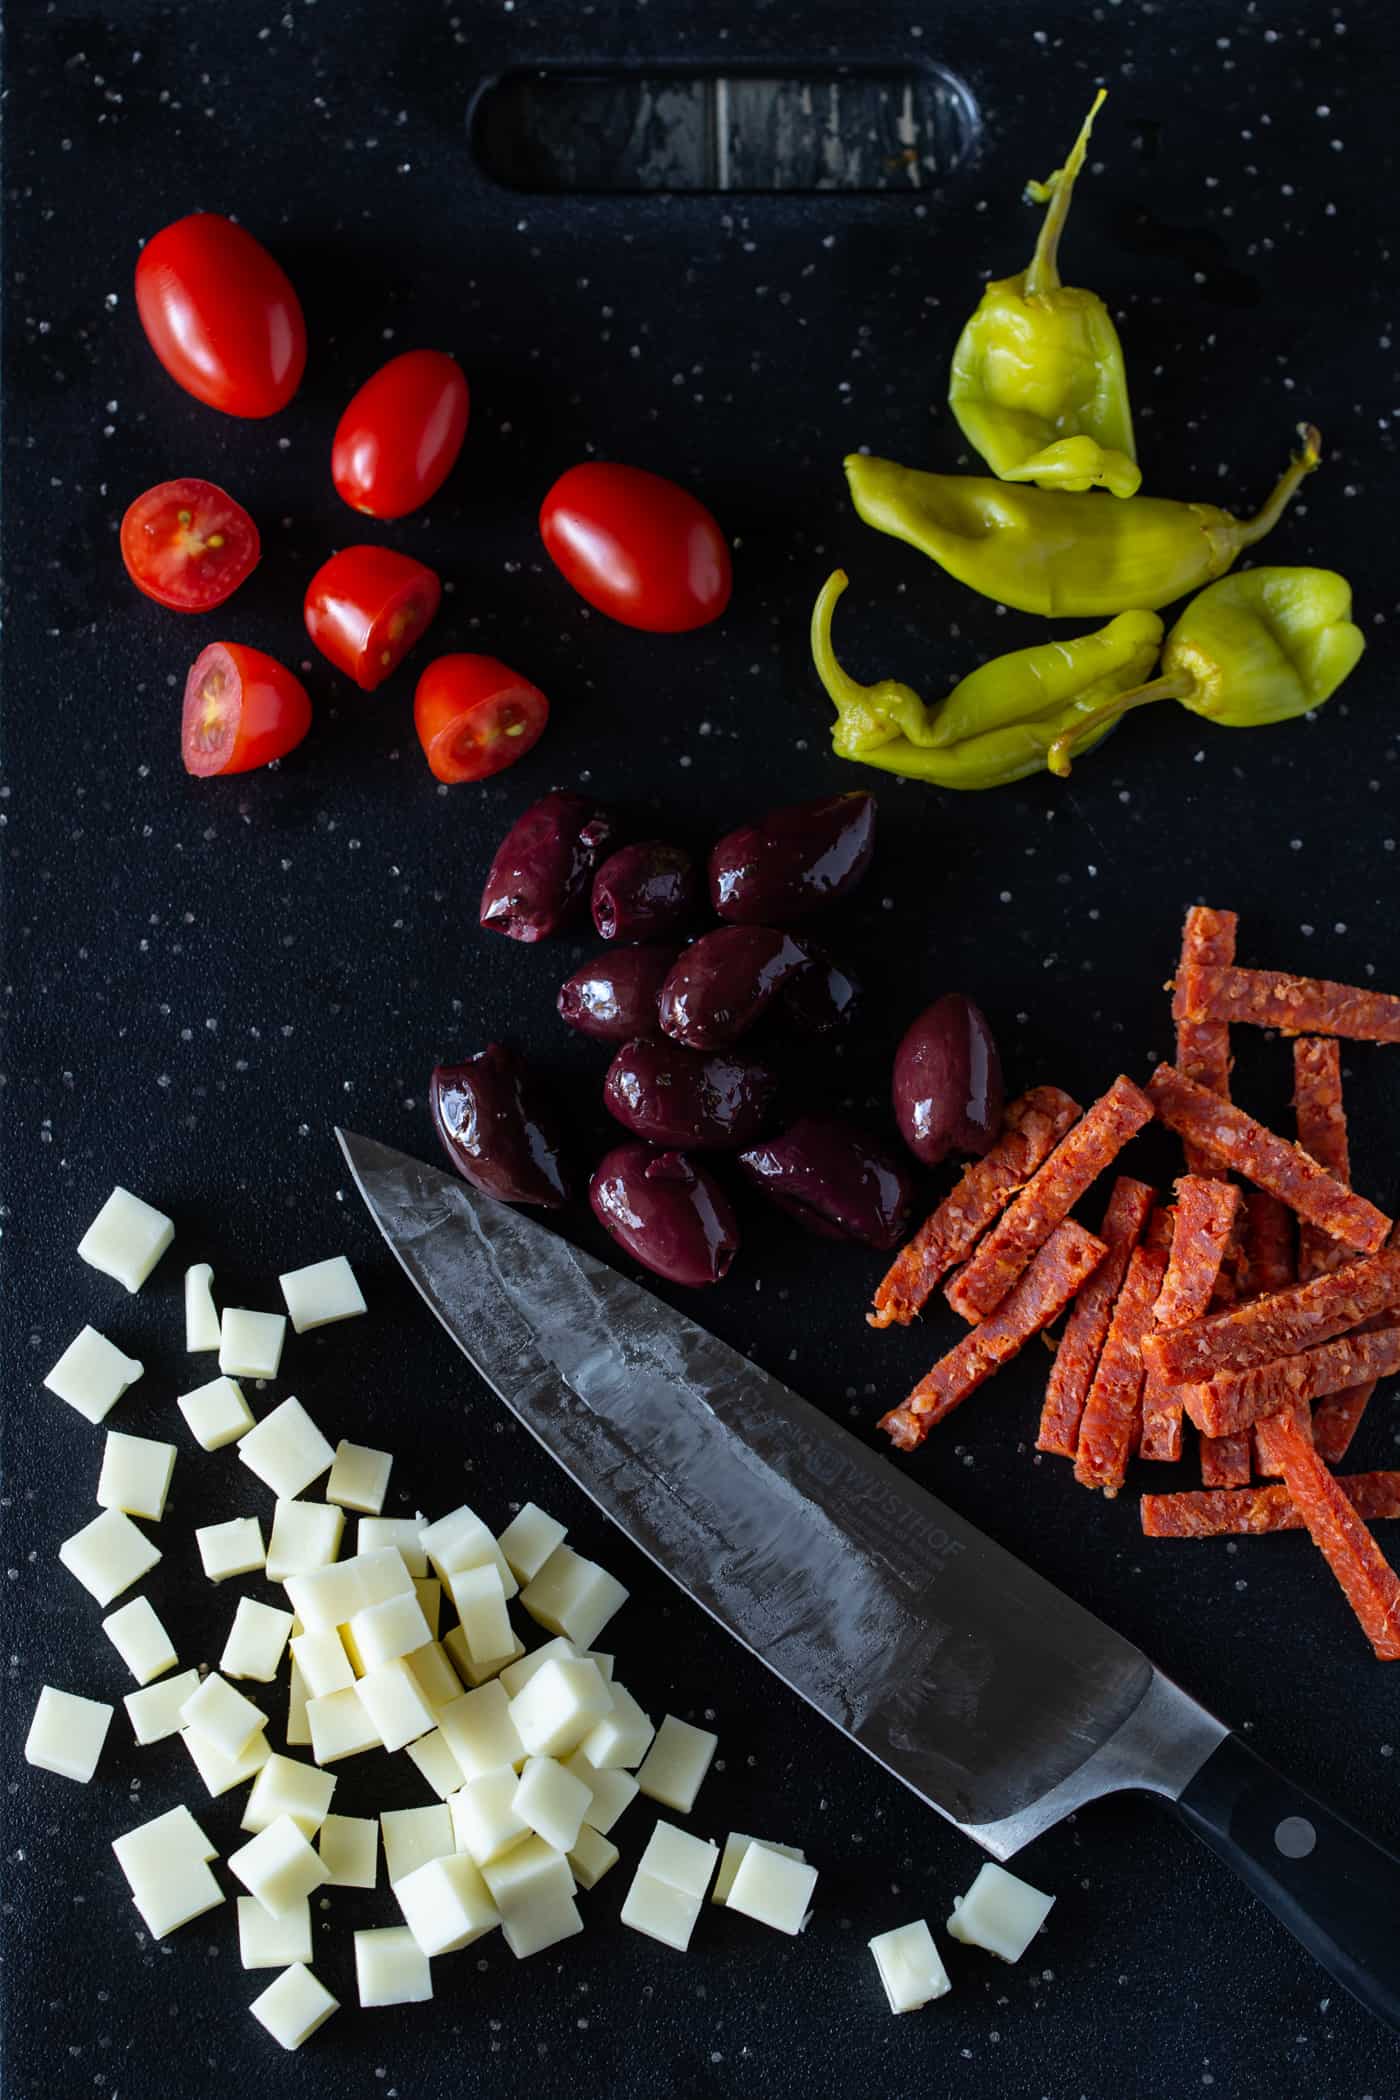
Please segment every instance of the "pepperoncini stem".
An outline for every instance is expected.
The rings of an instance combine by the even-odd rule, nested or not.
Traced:
[[[1238,522],[1236,529],[1236,547],[1241,549],[1255,543],[1272,531],[1303,482],[1321,463],[1322,441],[1317,426],[1304,422],[1296,428],[1303,447],[1292,459],[1265,503],[1252,518]]]
[[[904,733],[916,741],[928,715],[924,701],[910,686],[889,678],[866,686],[849,675],[835,654],[831,631],[834,608],[850,583],[847,573],[839,568],[829,577],[818,596],[811,617],[810,642],[813,661],[824,688],[837,709],[842,739],[855,750],[878,746]]]
[[[1129,711],[1167,699],[1186,699],[1194,688],[1194,680],[1182,675],[1168,675],[1115,698],[1085,717],[1051,743],[1046,754],[1046,768],[1057,777],[1068,778],[1072,770],[1073,747],[1089,735],[1105,733]]]
[[[1027,183],[1027,194],[1035,201],[1048,205],[1032,259],[1026,271],[1024,281],[1027,297],[1045,298],[1062,287],[1058,266],[1058,248],[1068,215],[1075,183],[1085,163],[1090,136],[1096,116],[1106,98],[1107,90],[1100,87],[1066,162],[1043,183]]]

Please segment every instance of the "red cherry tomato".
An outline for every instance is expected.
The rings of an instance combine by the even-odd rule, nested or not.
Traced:
[[[440,488],[457,459],[468,425],[469,393],[467,381],[455,359],[442,352],[419,350],[396,356],[374,373],[352,398],[337,426],[332,451],[332,477],[338,493],[350,507],[380,519],[400,518],[421,506]]]
[[[313,719],[310,700],[302,683],[276,659],[248,646],[218,642],[208,645],[196,659],[187,677],[182,718],[182,754],[186,771],[200,777],[244,772],[264,765],[293,749],[306,735]]]
[[[716,620],[729,602],[732,578],[729,548],[713,515],[685,488],[647,471],[618,464],[586,463],[567,471],[551,488],[541,508],[540,526],[547,552],[568,581],[587,602],[621,624],[651,632],[683,632]]]
[[[240,418],[264,418],[284,408],[300,384],[306,357],[306,331],[301,307],[289,279],[267,250],[241,226],[218,214],[200,213],[180,219],[157,233],[144,247],[135,270],[135,293],[140,320],[153,351],[175,382],[206,405]]]
[[[251,517],[232,497],[212,483],[191,476],[156,485],[135,500],[124,514],[120,532],[121,552],[126,569],[137,588],[160,605],[178,612],[203,612],[226,601],[256,565],[260,554],[259,534]]]
[[[429,664],[418,681],[414,701],[415,726],[431,771],[439,781],[450,784],[484,779],[513,765],[535,745],[548,722],[549,706],[545,694],[495,658],[467,653],[446,655]]]
[[[426,564],[391,549],[359,544],[341,550],[322,565],[307,588],[304,601],[305,625],[315,646],[364,690],[372,691],[390,676],[433,620],[441,599],[441,581]]]

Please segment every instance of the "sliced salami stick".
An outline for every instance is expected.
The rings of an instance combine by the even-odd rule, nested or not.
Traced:
[[[1184,1139],[1196,1144],[1217,1166],[1232,1168],[1332,1237],[1369,1254],[1383,1244],[1392,1222],[1378,1209],[1343,1186],[1300,1149],[1266,1129],[1253,1118],[1184,1077],[1169,1065],[1160,1066],[1145,1089],[1159,1119]]]
[[[1249,1297],[1286,1290],[1296,1279],[1296,1240],[1292,1215],[1275,1197],[1253,1189],[1246,1195],[1246,1220],[1244,1234],[1244,1277]],[[1202,1439],[1202,1476],[1206,1486],[1212,1485],[1207,1472],[1207,1455],[1214,1441],[1235,1449],[1242,1441],[1251,1451],[1261,1479],[1277,1475],[1281,1470],[1274,1447],[1275,1431],[1285,1417],[1295,1421],[1306,1435],[1311,1433],[1311,1411],[1307,1402],[1294,1400],[1277,1416],[1264,1417],[1251,1432],[1240,1432],[1235,1438],[1219,1440]]]
[[[1067,1134],[947,1287],[948,1303],[970,1323],[986,1318],[999,1306],[1031,1260],[1090,1186],[1152,1115],[1152,1106],[1132,1081],[1122,1075]]]
[[[1208,1538],[1239,1535],[1255,1535],[1304,1529],[1303,1521],[1282,1482],[1233,1491],[1192,1491],[1163,1495],[1143,1495],[1140,1506],[1143,1535],[1158,1538]],[[1335,1483],[1362,1518],[1371,1521],[1400,1518],[1400,1471],[1381,1471],[1337,1478]]]
[[[1176,1217],[1170,1257],[1154,1314],[1157,1329],[1171,1329],[1202,1317],[1211,1305],[1240,1205],[1240,1192],[1232,1183],[1188,1174],[1176,1181]],[[1181,1399],[1154,1374],[1148,1373],[1144,1387],[1140,1454],[1144,1460],[1174,1462],[1181,1456]]]
[[[1345,1458],[1379,1381],[1371,1379],[1320,1400],[1312,1414],[1312,1436],[1320,1455],[1329,1466],[1335,1466]]]
[[[1253,1471],[1253,1457],[1250,1432],[1246,1431],[1219,1437],[1201,1437],[1199,1444],[1200,1471],[1203,1487],[1207,1489],[1237,1489],[1250,1483]]]
[[[1102,1489],[1107,1498],[1115,1497],[1124,1483],[1128,1461],[1139,1439],[1144,1375],[1141,1342],[1151,1326],[1153,1310],[1165,1276],[1168,1256],[1153,1248],[1143,1245],[1133,1251],[1082,1417],[1074,1476],[1082,1486]]]
[[[1218,1436],[1233,1433],[1296,1402],[1306,1402],[1400,1370],[1400,1325],[1345,1337],[1312,1349],[1245,1370],[1221,1372],[1209,1381],[1179,1387],[1185,1411],[1204,1434]]]
[[[1035,1256],[1018,1284],[990,1318],[980,1324],[930,1370],[902,1406],[885,1415],[881,1425],[900,1449],[913,1450],[930,1430],[1018,1352],[1030,1339],[1054,1320],[1088,1279],[1107,1251],[1102,1241],[1071,1220],[1058,1227]]]
[[[1151,1336],[1144,1347],[1149,1367],[1168,1383],[1201,1382],[1222,1372],[1244,1370],[1318,1346],[1385,1312],[1400,1311],[1400,1245],[1389,1246],[1381,1254],[1353,1262],[1308,1282],[1272,1292],[1176,1330]]]
[[[1176,1068],[1220,1098],[1229,1099],[1231,1061],[1228,1022],[1176,1018]],[[1182,934],[1179,976],[1192,967],[1227,967],[1235,962],[1238,914],[1197,906],[1187,911]],[[1188,1169],[1194,1174],[1210,1173],[1210,1163],[1189,1143],[1186,1148]]]
[[[1339,1048],[1335,1038],[1301,1037],[1294,1042],[1295,1106],[1299,1143],[1340,1181],[1350,1182],[1348,1131],[1343,1097]],[[1373,1380],[1322,1400],[1312,1415],[1311,1430],[1315,1444],[1327,1464],[1334,1467],[1345,1457],[1376,1387]],[[1305,1280],[1338,1265],[1336,1245],[1305,1225],[1300,1232],[1299,1274]]]
[[[1352,1502],[1298,1426],[1290,1422],[1279,1431],[1279,1450],[1284,1486],[1315,1544],[1323,1553],[1379,1660],[1400,1660],[1400,1584]]]
[[[1028,1182],[1080,1116],[1080,1106],[1056,1087],[1037,1087],[1008,1105],[1002,1134],[989,1152],[965,1170],[961,1179],[896,1258],[875,1293],[874,1308],[865,1318],[875,1328],[911,1324],[946,1273],[967,1258],[985,1231],[996,1221],[1014,1195]]]
[[[1145,1184],[1121,1175],[1115,1182],[1099,1232],[1108,1252],[1074,1301],[1059,1344],[1042,1407],[1037,1448],[1072,1460],[1076,1456],[1081,1417],[1133,1248],[1138,1244],[1156,1200],[1156,1192]]]
[[[1380,1043],[1400,1043],[1400,997],[1329,981],[1273,971],[1189,965],[1178,974],[1173,1005],[1173,1018],[1191,1024],[1255,1025],[1295,1035],[1314,1034]]]

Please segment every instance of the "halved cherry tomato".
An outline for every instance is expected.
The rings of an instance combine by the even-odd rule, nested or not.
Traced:
[[[332,479],[339,494],[352,508],[381,519],[397,518],[416,510],[438,490],[453,467],[466,434],[469,412],[469,384],[455,360],[445,353],[420,349],[396,356],[374,373],[352,398],[337,426],[332,449]]]
[[[120,531],[120,548],[127,572],[139,590],[165,608],[181,612],[206,612],[227,600],[257,564],[260,552],[259,534],[252,518],[230,495],[209,481],[188,477],[157,484],[135,500],[125,512]]]
[[[389,677],[435,617],[441,598],[441,582],[431,567],[391,549],[366,544],[340,549],[315,574],[303,599],[305,624],[312,641],[331,663],[351,677],[363,690],[371,691]]]
[[[713,515],[688,490],[649,471],[618,464],[588,463],[571,468],[550,488],[539,514],[545,549],[565,577],[586,601],[621,624],[651,632],[691,631],[720,617],[730,598],[732,575],[729,548]]]
[[[536,744],[548,723],[549,705],[543,693],[496,658],[463,652],[444,656],[429,664],[420,677],[414,697],[415,726],[431,771],[439,781],[450,784],[484,779],[513,765]]]
[[[301,307],[289,279],[267,250],[241,226],[215,213],[197,213],[167,225],[146,244],[136,265],[135,290],[139,318],[153,351],[175,382],[206,405],[241,418],[264,418],[285,407],[300,383],[306,359],[306,331]]]
[[[246,772],[281,757],[302,741],[312,724],[311,702],[302,683],[279,662],[255,648],[218,641],[207,646],[196,659],[187,677],[182,718],[182,755],[186,771],[200,777]]]

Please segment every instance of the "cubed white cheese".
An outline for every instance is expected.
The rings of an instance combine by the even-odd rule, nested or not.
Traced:
[[[966,1896],[954,1899],[954,1912],[946,1923],[950,1935],[965,1943],[982,1947],[1009,1963],[1019,1961],[1044,1923],[1055,1900],[990,1861],[982,1866]]]
[[[326,1490],[327,1500],[344,1508],[376,1517],[381,1510],[387,1490],[393,1461],[388,1452],[342,1440],[337,1446]],[[362,1538],[357,1542],[362,1550],[364,1542]]]
[[[217,1797],[229,1792],[253,1778],[272,1754],[265,1730],[257,1731],[238,1759],[230,1759],[207,1739],[192,1729],[181,1728],[180,1740],[195,1767],[208,1794]]]
[[[632,1694],[622,1685],[610,1681],[613,1704],[611,1711],[600,1719],[583,1741],[582,1752],[597,1770],[618,1769],[634,1770],[642,1762],[655,1736],[655,1728]]]
[[[165,1861],[158,1871],[131,1881],[133,1903],[152,1937],[158,1940],[224,1902],[224,1893],[206,1863],[188,1856],[178,1856]]]
[[[333,1631],[349,1622],[365,1602],[362,1558],[354,1558],[286,1579],[285,1585],[289,1601],[309,1632]],[[405,1573],[405,1583],[411,1587],[411,1580]]]
[[[414,1592],[393,1597],[356,1613],[349,1622],[351,1634],[365,1672],[374,1671],[430,1643],[432,1635]]]
[[[305,1711],[315,1761],[322,1765],[378,1747],[383,1740],[360,1699],[358,1688],[352,1687],[323,1696],[308,1698]]]
[[[478,1687],[502,1675],[506,1666],[524,1653],[523,1644],[515,1639],[510,1653],[481,1664],[476,1662],[468,1645],[464,1629],[459,1625],[450,1629],[443,1637],[442,1643],[459,1678],[470,1687]]]
[[[379,1515],[361,1516],[357,1528],[356,1545],[357,1553],[365,1555],[393,1548],[399,1552],[410,1575],[418,1580],[428,1576],[428,1559],[422,1544],[423,1520],[419,1518],[387,1518]]]
[[[703,1906],[703,1901],[639,1870],[633,1879],[620,1913],[620,1921],[625,1925],[679,1951],[686,1951]]]
[[[306,1712],[308,1696],[305,1681],[294,1658],[289,1665],[289,1683],[286,1737],[288,1747],[309,1747],[312,1739]]]
[[[435,1728],[407,1746],[405,1753],[440,1800],[446,1801],[463,1786],[463,1775],[447,1742],[440,1729]]]
[[[586,1780],[549,1757],[530,1757],[526,1761],[516,1787],[512,1804],[515,1814],[552,1847],[566,1854],[574,1847],[593,1793]]]
[[[499,1683],[490,1683],[468,1692],[438,1710],[437,1721],[468,1781],[522,1762],[527,1754],[511,1717],[511,1704]]]
[[[379,1819],[387,1876],[391,1884],[396,1884],[429,1861],[446,1857],[455,1851],[451,1812],[441,1803],[419,1808],[384,1812]]]
[[[124,1392],[143,1375],[143,1364],[125,1354],[95,1329],[85,1324],[42,1381],[45,1387],[95,1425],[102,1421]]]
[[[103,1607],[107,1605],[160,1561],[161,1553],[123,1512],[110,1508],[58,1546],[58,1559]]]
[[[361,1702],[387,1750],[399,1750],[434,1726],[434,1715],[415,1678],[401,1658],[367,1672],[359,1681],[357,1688]]]
[[[240,1896],[237,1901],[240,1959],[244,1969],[283,1968],[294,1963],[308,1963],[313,1959],[312,1923],[309,1899],[302,1898],[277,1916],[271,1916],[260,1902],[251,1896]]]
[[[515,1645],[515,1637],[510,1624],[505,1595],[498,1569],[492,1564],[457,1572],[448,1578],[447,1585],[458,1613],[469,1656],[475,1667],[480,1668],[510,1655]]]
[[[553,1902],[533,1904],[502,1918],[502,1935],[514,1956],[522,1961],[584,1931],[583,1920],[573,1899],[569,1897]]]
[[[181,1707],[199,1689],[199,1671],[191,1668],[170,1677],[163,1677],[141,1690],[124,1696],[123,1700],[137,1743],[144,1746],[177,1734],[182,1726]]]
[[[565,1855],[533,1834],[493,1861],[482,1865],[481,1874],[503,1919],[522,1917],[535,1908],[554,1909],[573,1898],[574,1880]]]
[[[195,1537],[205,1575],[214,1583],[263,1569],[265,1562],[265,1551],[261,1526],[257,1518],[246,1517],[198,1528]]]
[[[199,1263],[186,1268],[184,1280],[186,1353],[217,1352],[221,1345],[221,1323],[212,1295],[213,1271],[209,1263]]]
[[[583,1750],[573,1751],[565,1761],[565,1768],[589,1789],[589,1802],[583,1813],[583,1821],[601,1834],[608,1834],[623,1812],[639,1794],[638,1782],[630,1773],[616,1768],[598,1769],[593,1767]]]
[[[328,1878],[319,1855],[289,1815],[282,1815],[227,1857],[227,1866],[271,1915],[276,1916],[298,1901],[307,1897]]]
[[[102,1621],[103,1631],[116,1648],[138,1685],[147,1685],[173,1667],[178,1659],[173,1643],[150,1602],[143,1596],[131,1600]]]
[[[331,1628],[323,1631],[305,1633],[291,1640],[291,1653],[303,1679],[308,1696],[318,1698],[351,1688],[355,1681],[351,1665],[338,1632]]]
[[[273,1752],[257,1774],[247,1800],[240,1828],[251,1835],[259,1833],[285,1814],[307,1838],[313,1838],[326,1818],[337,1782],[335,1776],[303,1762]]]
[[[442,1592],[442,1587],[435,1577],[414,1578],[414,1593],[429,1629],[431,1642],[437,1643],[439,1634]]]
[[[407,1927],[361,1929],[353,1935],[358,1998],[361,2008],[379,2008],[430,2001],[433,1995],[430,1962]]]
[[[239,1441],[238,1458],[280,1498],[291,1500],[301,1495],[333,1463],[334,1451],[298,1399],[289,1396]]]
[[[25,1758],[33,1766],[84,1784],[90,1782],[95,1771],[113,1715],[113,1706],[46,1686],[41,1689],[25,1745]]]
[[[294,1330],[300,1333],[363,1314],[368,1309],[348,1258],[337,1256],[280,1275],[279,1282]]]
[[[585,1890],[590,1890],[617,1864],[620,1854],[610,1840],[585,1823],[568,1855],[568,1862],[578,1885]]]
[[[456,1852],[430,1860],[393,1882],[393,1890],[414,1941],[424,1957],[432,1957],[462,1949],[495,1927],[500,1916],[476,1864],[464,1853]]]
[[[178,1398],[177,1404],[196,1442],[206,1451],[214,1451],[235,1442],[254,1426],[254,1418],[235,1379],[221,1376]]]
[[[513,1807],[517,1780],[513,1768],[506,1767],[471,1780],[448,1797],[456,1848],[469,1856],[480,1866],[492,1863],[527,1833],[528,1826]]]
[[[561,1756],[578,1747],[600,1717],[611,1709],[611,1692],[594,1664],[582,1659],[568,1660],[552,1659],[534,1674],[521,1692],[510,1703],[510,1717],[527,1754]]]
[[[668,1714],[664,1717],[651,1748],[636,1774],[642,1793],[680,1813],[689,1813],[717,1748],[718,1736]]]
[[[422,1529],[421,1538],[423,1548],[434,1571],[445,1586],[450,1588],[449,1578],[456,1573],[489,1564],[498,1566],[507,1599],[517,1594],[518,1585],[493,1535],[480,1517],[468,1505],[462,1505],[447,1515]]]
[[[277,1498],[267,1549],[266,1572],[268,1581],[284,1582],[289,1576],[300,1575],[333,1563],[339,1550],[344,1524],[344,1512],[331,1504]]]
[[[893,2013],[900,2014],[913,2011],[951,1991],[951,1984],[926,1922],[921,1919],[871,1939],[868,1943]]]
[[[577,1660],[579,1655],[571,1642],[561,1636],[556,1637],[501,1669],[499,1674],[501,1683],[510,1697],[515,1697],[545,1663],[554,1660]]]
[[[120,1510],[128,1515],[156,1522],[162,1518],[177,1451],[172,1444],[109,1430],[106,1437],[96,1496],[99,1507]]]
[[[220,1659],[220,1672],[227,1677],[269,1683],[276,1677],[294,1620],[291,1613],[243,1596],[238,1603],[234,1619]]]
[[[592,1648],[602,1630],[626,1600],[628,1593],[623,1585],[596,1564],[581,1557],[565,1544],[555,1548],[535,1577],[520,1592],[520,1602],[532,1618],[552,1632],[567,1637],[580,1651]]]
[[[710,1898],[713,1904],[724,1905],[745,1851],[757,1840],[747,1834],[732,1832],[727,1837]],[[805,1853],[800,1849],[782,1845],[770,1840],[759,1840],[771,1851],[798,1862],[805,1862]]]
[[[142,1824],[112,1841],[112,1849],[122,1871],[134,1889],[140,1881],[153,1879],[171,1859],[191,1859],[197,1863],[206,1863],[219,1857],[217,1851],[185,1806],[181,1805]]]
[[[79,1243],[77,1251],[83,1261],[122,1284],[131,1293],[137,1293],[175,1236],[172,1220],[118,1184],[111,1193]]]
[[[324,1820],[318,1834],[318,1846],[328,1877],[328,1885],[374,1889],[377,1881],[379,1830],[377,1819],[329,1814]]]
[[[585,1651],[585,1659],[594,1662],[600,1673],[611,1688],[614,1682],[615,1668],[615,1659],[612,1654],[595,1650]]]
[[[249,1699],[215,1672],[211,1672],[181,1707],[182,1723],[227,1758],[236,1762],[245,1754],[253,1735],[266,1729],[266,1715]]]
[[[639,1871],[692,1897],[704,1900],[718,1863],[719,1847],[675,1826],[659,1820],[638,1863]]]
[[[402,1658],[435,1716],[446,1706],[455,1702],[462,1694],[461,1683],[442,1643],[432,1641]]]
[[[800,1931],[808,1914],[817,1878],[816,1869],[755,1841],[747,1847],[739,1863],[726,1900],[727,1907],[791,1936]]]
[[[221,1316],[218,1366],[225,1375],[269,1381],[277,1376],[285,1337],[286,1321],[285,1316],[241,1308],[225,1307]]]
[[[566,1536],[566,1527],[530,1501],[526,1502],[500,1536],[498,1543],[513,1573],[521,1584],[530,1583]]]
[[[295,1964],[286,1969],[248,2008],[274,2039],[286,2050],[298,2049],[338,2008],[338,2002],[305,1965]]]

